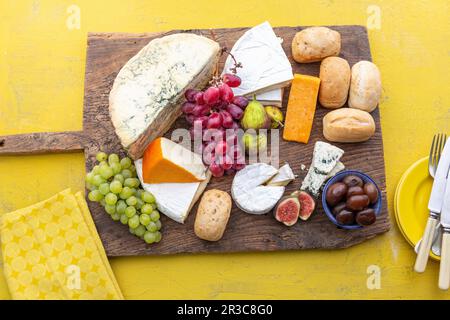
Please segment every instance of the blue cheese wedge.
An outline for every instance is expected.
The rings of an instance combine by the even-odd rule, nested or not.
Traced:
[[[180,33],[166,36],[152,40],[123,66],[115,80],[109,98],[109,109],[111,119],[121,143],[125,147],[132,158],[136,159],[140,158],[148,144],[156,138],[163,135],[181,113],[181,104],[184,91],[188,88],[203,88],[212,77],[220,55],[220,47],[218,43],[205,37],[189,33]]]
[[[315,145],[313,155],[312,163],[305,178],[302,183],[301,190],[310,192],[313,196],[317,197],[323,184],[336,166],[340,159],[344,153],[343,150],[326,142],[318,141]]]
[[[238,207],[246,213],[255,214],[264,214],[272,209],[283,195],[285,188],[284,186],[275,186],[263,185],[280,172],[274,167],[264,163],[256,163],[247,166],[243,169],[236,173],[232,183],[231,192],[232,197]]]
[[[184,223],[194,205],[198,200],[205,189],[211,177],[211,172],[208,170],[204,181],[192,183],[162,183],[148,184],[143,182],[142,169],[142,159],[135,160],[135,164],[138,177],[144,190],[153,194],[155,198],[158,210],[168,217],[179,223]]]
[[[237,40],[230,53],[242,64],[242,68],[237,68],[237,74],[242,80],[241,85],[233,90],[234,94],[244,96],[255,93],[261,93],[281,88],[289,84],[293,78],[292,67],[280,43],[280,39],[275,34],[272,28],[267,21],[246,31],[242,37]],[[229,73],[234,66],[234,60],[229,56],[225,63],[223,73]]]

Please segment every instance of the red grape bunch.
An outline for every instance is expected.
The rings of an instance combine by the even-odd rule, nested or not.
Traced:
[[[182,111],[185,115],[186,119],[191,126],[190,130],[192,139],[201,138],[201,150],[194,150],[203,154],[203,161],[209,168],[213,176],[220,177],[226,174],[232,174],[236,171],[242,169],[245,165],[244,154],[238,141],[237,130],[240,129],[239,121],[242,117],[246,106],[248,105],[248,101],[245,97],[239,96],[235,96],[231,88],[238,87],[241,83],[241,79],[236,75],[227,73],[223,75],[219,81],[214,81],[212,85],[203,91],[192,89],[188,89],[185,93],[186,102],[182,106]]]

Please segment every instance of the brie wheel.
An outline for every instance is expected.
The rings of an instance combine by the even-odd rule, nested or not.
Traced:
[[[268,186],[264,184],[277,174],[278,170],[272,166],[264,163],[257,163],[248,166],[236,173],[232,183],[231,191],[232,197],[238,207],[246,213],[255,214],[265,214],[273,208],[282,196],[285,190],[284,186]]]

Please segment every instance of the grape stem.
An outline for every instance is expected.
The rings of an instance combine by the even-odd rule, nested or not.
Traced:
[[[284,126],[283,122],[279,121],[280,120],[275,120],[281,127],[285,127]]]
[[[218,81],[213,81],[215,80],[214,78],[218,78],[219,68],[219,63],[216,63],[215,69],[213,74],[213,80],[211,81],[209,82],[212,84],[217,82]],[[217,42],[216,40],[216,36],[213,29],[209,29],[212,40]],[[223,52],[222,51],[220,55],[222,55]]]
[[[237,68],[243,68],[242,63],[238,62],[234,56],[230,51],[229,53],[226,47],[222,47],[221,50],[220,54],[221,56],[224,52],[231,56],[232,59],[234,64],[234,67],[230,68],[230,71],[234,74],[238,73],[237,72]],[[210,81],[210,85],[214,86],[218,86],[222,83],[222,79],[219,75],[219,63],[217,63],[215,67],[213,79]],[[210,29],[210,35],[213,41],[216,41],[216,36],[213,29]]]
[[[237,72],[237,68],[242,68],[243,66],[241,62],[238,62],[232,53],[228,51],[226,47],[223,47],[222,49],[222,53],[220,54],[226,53],[232,58],[234,65],[234,67],[230,68],[230,71],[234,74],[238,73]]]

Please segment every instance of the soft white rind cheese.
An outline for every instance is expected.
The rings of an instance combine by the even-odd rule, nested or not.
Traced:
[[[264,184],[277,174],[278,170],[272,166],[264,163],[255,163],[247,166],[236,174],[233,180],[231,190],[232,197],[239,208],[245,212],[252,214],[264,214],[271,210],[282,196],[285,189],[283,186],[265,186]]]
[[[291,168],[287,162],[286,164],[279,168],[279,172],[266,184],[269,186],[285,186],[295,179],[295,176]]]
[[[205,178],[202,182],[190,183],[171,183],[147,184],[143,182],[142,173],[142,159],[135,160],[135,164],[138,177],[144,190],[153,194],[155,198],[158,210],[168,217],[179,223],[184,223],[184,222],[193,206],[198,200],[205,189],[211,177],[210,171],[207,172]]]
[[[268,22],[265,22],[245,32],[243,36],[237,40],[231,51],[236,60],[242,64],[242,68],[237,68],[237,74],[242,80],[241,85],[236,88],[232,88],[235,95],[241,95],[243,96],[254,93],[258,93],[284,87],[293,79],[292,67],[280,43],[272,28]],[[234,67],[234,60],[229,56],[225,63],[224,72],[230,72],[230,68]]]
[[[207,38],[189,33],[181,33],[158,38],[151,41],[122,67],[115,80],[109,98],[109,104],[111,119],[123,146],[127,148],[140,137],[163,109],[172,107],[196,76],[216,58],[220,49],[218,43]]]
[[[256,99],[264,105],[268,105],[273,106],[282,107],[283,89],[279,88],[280,89],[276,89],[256,94]],[[253,97],[250,95],[246,96],[251,99]]]
[[[319,195],[320,189],[330,173],[336,166],[336,165],[344,153],[345,152],[341,149],[328,143],[318,141],[315,145],[313,154],[313,158],[312,163],[305,178],[302,183],[301,190],[309,191],[313,195],[317,197]]]

